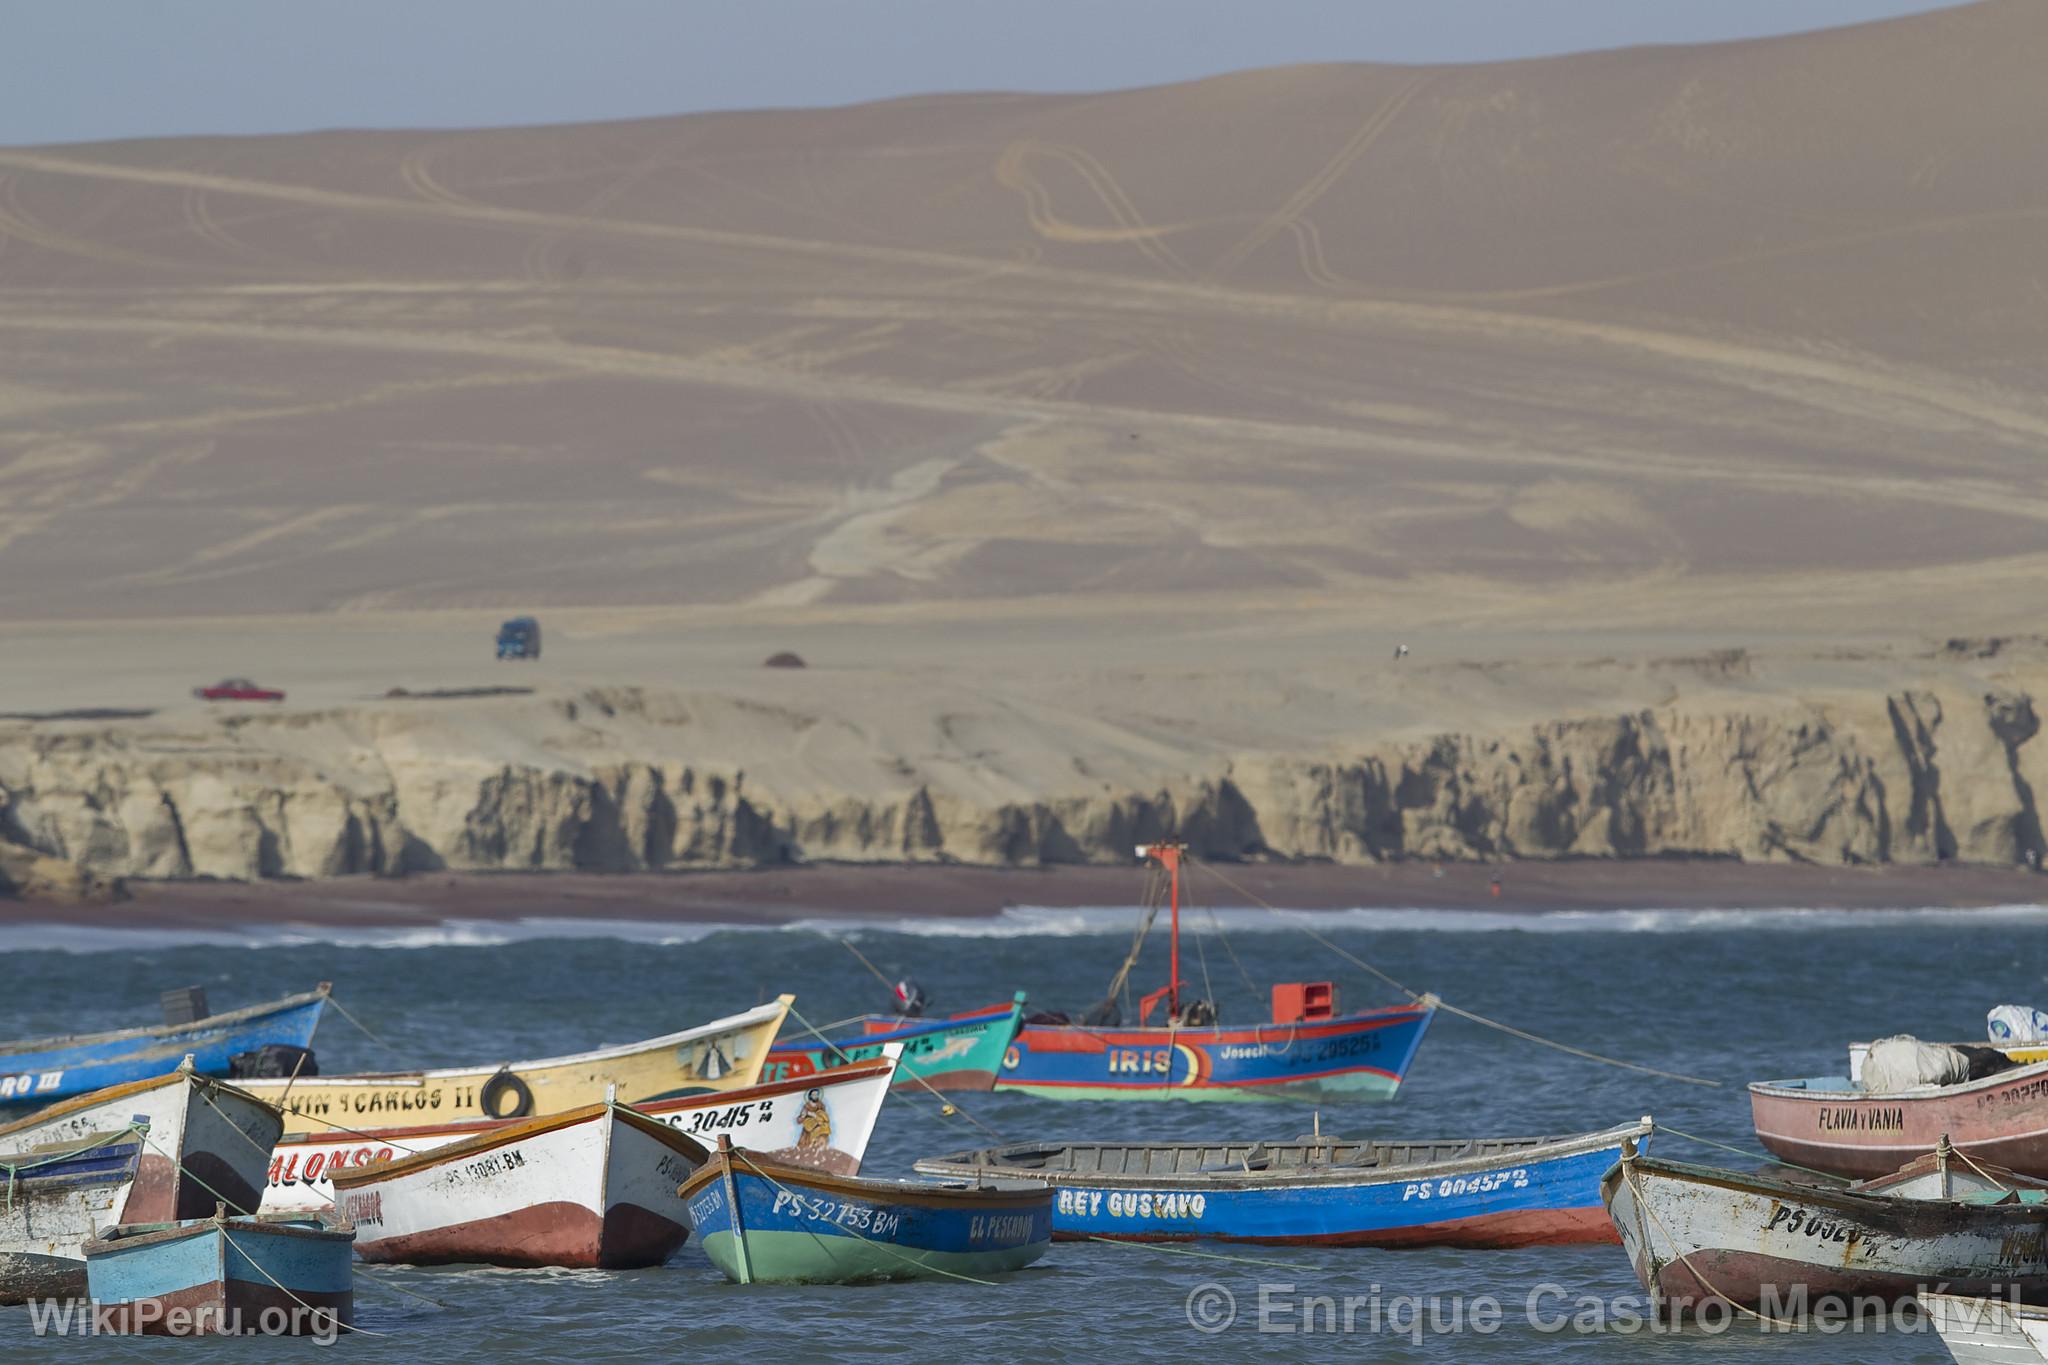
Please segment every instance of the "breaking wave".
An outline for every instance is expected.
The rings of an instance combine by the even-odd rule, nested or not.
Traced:
[[[890,935],[987,940],[1129,936],[1139,913],[1138,906],[1062,908],[1021,906],[986,915],[815,915],[781,923],[537,917],[506,920],[452,919],[424,926],[277,924],[248,926],[176,927],[34,923],[0,924],[0,952],[44,950],[82,953],[206,946],[255,948],[323,945],[393,950],[498,946],[539,940],[610,939],[665,947],[696,942],[716,934],[811,934],[858,939]],[[1815,908],[1510,911],[1407,908],[1271,911],[1247,907],[1183,911],[1183,933],[1205,935],[1219,927],[1229,934],[1290,933],[1307,926],[1322,932],[1464,934],[1669,934],[1856,930],[1963,922],[1973,925],[2048,925],[2048,906],[2017,904],[1982,908],[1819,909]],[[1154,932],[1165,932],[1163,914]]]

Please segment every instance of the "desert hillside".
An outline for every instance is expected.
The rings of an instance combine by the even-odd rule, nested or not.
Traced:
[[[110,875],[303,875],[412,866],[659,866],[807,857],[1099,858],[1142,823],[1201,809],[1229,852],[1341,858],[1712,852],[1759,858],[2010,860],[2039,845],[2025,764],[2032,656],[1947,654],[1943,642],[2038,633],[2048,552],[2048,7],[1993,0],[1897,21],[1753,42],[1442,68],[1327,64],[1091,96],[988,94],[555,128],[155,140],[0,151],[0,714],[0,839]],[[531,696],[383,703],[385,690],[497,686],[488,633],[514,610],[539,612],[551,629]],[[1837,777],[1707,796],[1768,747],[1817,745]],[[279,714],[208,715],[184,693],[227,672],[256,674],[292,693]],[[684,835],[676,796],[717,773],[725,824]],[[1951,741],[1938,765],[1913,734],[1935,694]],[[2005,824],[1931,834],[1933,799]],[[781,647],[819,667],[766,680],[755,665]],[[304,836],[280,811],[320,808]]]

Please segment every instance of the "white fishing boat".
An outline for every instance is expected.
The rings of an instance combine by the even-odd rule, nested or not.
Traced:
[[[829,1174],[857,1175],[897,1067],[897,1044],[880,1059],[737,1091],[636,1105],[638,1111],[708,1145],[723,1133],[749,1150]],[[441,1149],[474,1136],[507,1130],[520,1120],[478,1120],[425,1128],[372,1129],[357,1133],[288,1134],[274,1149],[261,1210],[266,1214],[317,1213],[334,1206],[333,1173]]]
[[[133,1180],[117,1202],[115,1222],[154,1223],[211,1216],[222,1203],[235,1213],[254,1213],[261,1202],[271,1150],[283,1132],[281,1111],[238,1087],[195,1073],[189,1065],[153,1079],[132,1082],[66,1100],[0,1127],[0,1160],[146,1129]]]
[[[116,1224],[116,1208],[134,1182],[135,1165],[143,1150],[142,1133],[132,1130],[113,1139],[96,1138],[31,1154],[0,1157],[0,1181],[6,1196],[0,1203],[0,1304],[17,1304],[37,1299],[76,1297],[87,1290],[86,1242]]]
[[[453,1263],[619,1269],[659,1266],[685,1244],[690,1227],[678,1189],[709,1157],[704,1147],[660,1121],[608,1101],[478,1134],[433,1151],[341,1171],[333,1176],[340,1214],[356,1228],[355,1252],[366,1262]]]
[[[1819,1188],[1749,1174],[1641,1157],[1630,1145],[1602,1183],[1603,1198],[1639,1279],[1667,1317],[1693,1316],[1710,1303],[1780,1319],[1804,1317],[1822,1303],[1843,1303],[1860,1312],[1910,1299],[1922,1288],[1941,1286],[1963,1295],[2048,1300],[2048,1184],[1963,1158],[1945,1145],[1892,1175],[1840,1188]]]

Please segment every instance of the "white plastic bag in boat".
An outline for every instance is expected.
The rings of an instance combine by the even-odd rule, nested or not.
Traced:
[[[2017,1043],[2038,1042],[2048,1038],[2048,1014],[2038,1009],[2014,1005],[2000,1005],[1990,1010],[1987,1017],[1987,1036],[1993,1043]]]
[[[1908,1035],[1901,1035],[1878,1040],[1870,1045],[1860,1076],[1860,1087],[1867,1092],[1891,1092],[1924,1085],[1947,1085],[1966,1080],[1969,1072],[1969,1059],[1956,1048],[1923,1042]]]

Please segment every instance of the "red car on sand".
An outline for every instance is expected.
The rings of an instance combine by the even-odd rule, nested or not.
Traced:
[[[264,688],[247,679],[231,677],[211,686],[196,688],[193,694],[198,698],[210,701],[240,701],[283,702],[286,694],[280,690]]]

